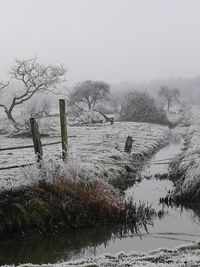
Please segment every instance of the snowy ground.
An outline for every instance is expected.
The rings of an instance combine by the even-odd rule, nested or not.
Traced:
[[[119,123],[118,122],[113,125],[105,125],[89,127],[69,127],[69,137],[70,151],[74,153],[76,159],[90,169],[95,169],[97,172],[106,173],[110,176],[120,175],[124,169],[124,164],[132,164],[138,155],[150,155],[167,142],[170,130],[167,127],[142,123],[129,123],[127,122]],[[114,255],[104,255],[90,259],[82,259],[71,262],[64,262],[51,265],[42,265],[43,267],[48,266],[54,266],[58,267],[65,266],[72,267],[78,266],[82,267],[113,266],[141,266],[152,267],[156,266],[163,267],[188,266],[195,267],[200,266],[200,243],[192,243],[194,244],[172,249],[161,249],[151,252],[146,253],[140,252],[134,252],[127,254],[123,252]],[[188,129],[188,144],[188,150],[195,153],[200,151],[200,109],[192,108],[193,116],[191,119],[191,125]],[[8,151],[0,154],[0,166],[32,162],[34,157],[33,149],[28,149],[19,152],[15,151],[11,152]],[[58,118],[50,118],[42,122],[40,126],[41,131],[45,132],[47,128],[51,137],[42,138],[44,143],[60,140]],[[1,171],[0,177],[1,179],[1,186],[8,187],[16,186],[30,182],[27,180],[19,179],[21,170],[15,171]],[[32,144],[32,140],[27,138],[9,138],[0,134],[0,147],[14,146],[28,144]],[[44,150],[46,155],[51,157],[53,155],[59,159],[61,152],[60,144],[55,146],[45,147]],[[131,155],[128,155],[123,152],[125,142],[127,135],[132,135],[134,141]],[[197,170],[200,162],[200,157],[197,156],[193,157],[196,163],[195,167],[196,175],[192,173],[188,182],[194,175],[194,179],[198,179],[198,174]],[[26,264],[20,266],[42,266],[40,265]],[[188,167],[186,160],[182,166]],[[191,164],[192,157],[188,159]],[[51,125],[51,129],[49,131],[49,125]],[[130,247],[130,250],[134,249]]]
[[[166,110],[168,119],[171,123],[175,124],[179,123],[179,121],[183,118],[185,111],[185,109],[180,106],[182,105],[175,105],[171,107],[169,112],[167,111]]]
[[[110,177],[115,177],[122,174],[125,170],[124,168],[125,164],[131,164],[139,156],[149,155],[156,151],[161,146],[165,145],[169,136],[169,127],[152,124],[128,122],[117,122],[113,125],[107,124],[108,125],[94,126],[68,127],[69,141],[69,150],[76,160],[80,162],[86,168],[93,170],[98,173],[104,173],[105,176]],[[34,162],[34,153],[33,148],[27,148],[29,149],[6,151],[0,151],[0,167],[15,165]],[[42,144],[61,140],[60,135],[59,122],[59,118],[45,118],[40,124],[40,130],[43,134],[48,132],[49,137],[42,138]],[[13,169],[11,170],[2,170],[0,174],[1,182],[1,187],[12,187],[29,182],[22,179],[20,175],[21,171],[20,169]],[[23,145],[32,145],[32,141],[31,138],[10,138],[4,135],[0,135],[0,148],[20,146]],[[61,155],[61,144],[50,146],[46,146],[43,150],[45,157],[50,158],[55,158],[59,160]],[[127,135],[132,135],[134,141],[131,154],[124,153],[124,146]]]
[[[186,133],[185,138],[185,147],[183,152],[179,155],[178,160],[178,165],[176,169],[182,176],[176,187],[176,189],[173,193],[173,195],[178,196],[183,196],[192,193],[197,200],[200,196],[200,183],[199,179],[200,175],[200,107],[194,105],[191,109],[192,116],[190,120],[191,124]]]
[[[33,266],[52,267],[50,266],[59,267],[78,267],[76,266],[83,267],[121,267],[129,267],[134,266],[141,267],[139,266],[148,267],[196,267],[200,266],[200,242],[196,242],[198,243],[188,245],[184,245],[180,247],[173,249],[161,249],[147,253],[133,252],[129,254],[126,254],[122,252],[115,255],[111,255],[107,254],[91,259],[87,259],[79,260],[71,262],[65,262],[54,264],[35,265],[31,264],[19,265],[20,267],[25,266],[29,267]]]

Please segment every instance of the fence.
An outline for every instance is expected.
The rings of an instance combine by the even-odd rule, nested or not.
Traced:
[[[58,144],[62,144],[62,157],[63,161],[66,161],[67,159],[68,138],[67,131],[66,114],[65,101],[64,99],[59,99],[60,115],[61,135],[61,141],[54,142],[50,143],[42,144],[39,131],[37,122],[34,118],[30,118],[31,132],[32,133],[33,145],[20,146],[12,147],[0,148],[0,152],[5,151],[20,150],[30,148],[34,148],[34,151],[36,156],[37,162],[41,162],[43,155],[43,147]],[[33,163],[18,165],[16,165],[0,167],[0,170],[5,170],[12,169],[29,166],[35,164],[35,162]],[[37,165],[40,166],[40,164]]]

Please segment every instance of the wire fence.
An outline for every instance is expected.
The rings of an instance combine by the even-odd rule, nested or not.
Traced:
[[[32,145],[28,145],[24,146],[10,147],[0,148],[0,152],[3,151],[12,150],[16,150],[30,148],[34,148],[34,146]],[[57,141],[57,142],[48,143],[41,145],[44,147],[45,146],[59,144],[61,143],[61,141]]]
[[[170,157],[172,158],[167,158],[161,159],[154,161],[152,161],[152,164],[156,165],[169,164],[175,159],[179,160],[178,159],[178,157]],[[199,155],[200,157],[200,151],[198,150],[190,153],[186,153],[183,157],[183,158],[180,159],[182,163],[183,162],[191,161],[191,158],[188,158],[192,156]]]
[[[29,145],[21,146],[10,147],[0,148],[0,152],[7,151],[17,150],[21,150],[30,148],[34,148],[35,155],[37,159],[35,163],[27,163],[15,165],[7,166],[0,166],[0,170],[6,170],[20,168],[33,165],[42,160],[43,152],[42,148],[46,146],[49,146],[58,144],[62,144],[62,155],[63,161],[65,161],[67,157],[68,139],[67,129],[66,114],[65,105],[65,101],[64,99],[60,99],[59,101],[60,111],[61,135],[61,141],[52,142],[50,143],[42,144],[41,141],[40,135],[37,122],[34,118],[30,118],[31,131],[33,140],[33,145]]]
[[[22,146],[10,147],[0,148],[0,152],[7,151],[17,150],[21,150],[30,148],[34,148],[34,145],[25,145],[27,146]],[[37,163],[26,163],[24,164],[19,165],[15,165],[0,167],[1,172],[2,170],[6,170],[20,168],[33,165]],[[61,141],[57,141],[55,142],[47,143],[42,145],[42,147],[49,146],[63,143]]]

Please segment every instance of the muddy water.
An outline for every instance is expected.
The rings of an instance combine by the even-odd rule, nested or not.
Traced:
[[[165,196],[168,191],[172,189],[172,183],[168,180],[158,180],[154,175],[168,172],[168,166],[167,162],[173,157],[181,151],[182,145],[182,140],[177,130],[172,135],[171,143],[156,154],[145,167],[142,173],[142,177],[150,177],[149,179],[143,178],[141,182],[136,184],[131,188],[126,191],[126,197],[133,197],[137,203],[142,201],[149,202],[156,211],[160,211],[160,216],[155,218],[152,223],[148,228],[149,234],[147,235],[145,231],[141,231],[141,236],[119,236],[119,229],[113,228],[99,228],[90,230],[71,232],[59,235],[48,237],[43,237],[36,235],[30,239],[26,240],[21,239],[9,240],[5,242],[0,242],[0,265],[4,264],[33,263],[49,263],[60,262],[85,257],[90,257],[106,253],[117,253],[120,251],[129,251],[136,250],[145,251],[162,247],[173,247],[185,243],[200,240],[200,210],[196,209],[186,209],[182,207],[163,207],[159,202],[159,198]]]

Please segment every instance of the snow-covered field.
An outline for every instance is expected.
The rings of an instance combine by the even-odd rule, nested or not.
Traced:
[[[133,163],[138,156],[143,156],[150,155],[160,147],[167,143],[169,135],[169,127],[152,124],[128,122],[117,122],[113,125],[87,126],[76,127],[68,126],[69,144],[69,152],[75,159],[77,161],[86,168],[93,170],[97,173],[100,173],[109,178],[118,176],[125,172],[125,165]],[[19,165],[34,162],[34,153],[33,148],[29,148],[21,150],[0,151],[0,167],[15,165]],[[42,138],[42,144],[49,143],[61,140],[60,133],[59,118],[47,118],[39,123],[41,133],[48,133],[49,137]],[[12,187],[27,183],[28,183],[27,177],[25,181],[21,175],[22,171],[21,169],[13,169],[11,170],[2,170],[0,174],[1,183],[1,187]],[[10,138],[4,135],[0,135],[0,148],[20,146],[23,145],[32,145],[32,139],[19,137],[15,138]],[[61,144],[56,144],[58,145],[46,146],[43,149],[45,157],[60,160],[61,154]],[[129,134],[133,137],[133,145],[131,154],[124,153],[124,147],[126,138]]]
[[[124,122],[117,122],[113,125],[107,124],[108,125],[74,127],[68,126],[69,140],[69,150],[75,161],[82,165],[86,168],[95,172],[103,174],[108,177],[122,175],[125,170],[124,166],[127,165],[133,166],[135,160],[140,156],[150,155],[155,152],[168,141],[170,134],[168,127],[144,123]],[[168,266],[173,267],[191,266],[195,267],[200,266],[200,243],[195,243],[172,249],[161,249],[150,252],[131,252],[128,254],[121,252],[115,255],[103,255],[92,258],[86,258],[70,262],[59,262],[55,264],[41,265],[26,264],[21,266],[53,266],[60,267],[65,266],[72,267],[78,266],[82,267],[113,266],[138,266],[153,267],[155,266],[164,267]],[[198,180],[200,157],[197,152],[200,152],[200,109],[192,108],[193,116],[191,119],[191,126],[188,128],[186,141],[187,149],[181,156],[185,159],[181,164],[181,168],[185,170],[185,177],[184,184],[188,187]],[[0,167],[33,162],[34,158],[33,148],[17,151],[10,151],[0,152]],[[17,186],[31,182],[28,178],[24,179],[23,170],[17,169],[15,170],[1,171],[0,175],[1,181],[1,188]],[[47,118],[40,122],[40,129],[42,133],[48,132],[49,137],[42,138],[42,143],[54,142],[60,140],[59,118]],[[0,148],[20,145],[33,144],[31,138],[9,138],[4,135],[0,135]],[[44,147],[44,153],[46,158],[55,158],[60,161],[61,151],[61,144]],[[132,135],[134,142],[131,154],[124,153],[124,146],[127,135]],[[195,168],[190,167],[192,163]],[[130,247],[130,251],[134,248]],[[179,129],[182,132],[181,126]]]
[[[111,255],[107,254],[91,259],[85,259],[69,262],[63,262],[55,264],[51,264],[35,265],[31,264],[19,265],[21,267],[32,267],[30,266],[37,267],[35,266],[50,267],[52,266],[57,267],[78,267],[76,266],[83,267],[121,267],[129,267],[134,266],[141,267],[139,266],[148,267],[196,267],[200,266],[200,242],[196,242],[198,243],[188,245],[184,245],[173,249],[160,249],[156,251],[153,251],[149,253],[133,252],[129,254],[124,254],[126,253],[121,252],[116,255]]]

